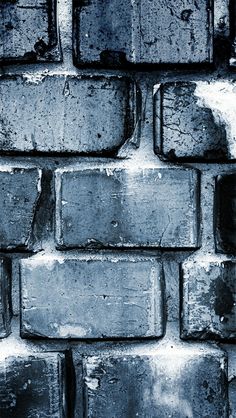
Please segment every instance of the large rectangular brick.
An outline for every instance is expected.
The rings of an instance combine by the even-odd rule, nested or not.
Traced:
[[[30,152],[30,151],[51,152],[98,153],[116,151],[132,134],[135,121],[136,93],[134,84],[128,78],[110,77],[102,77],[70,76],[66,75],[40,76],[31,74],[24,76],[0,77],[0,150],[7,151]]]
[[[64,402],[65,393],[64,374],[64,354],[56,353],[36,353],[12,355],[9,352],[9,357],[1,357],[0,362],[0,418],[65,418],[66,414]]]
[[[236,292],[236,266],[234,262],[228,261],[221,261],[221,259],[214,258],[206,260],[196,259],[185,261],[182,266],[182,286],[183,292],[181,334],[182,338],[211,339],[236,339],[236,308],[235,304]]]
[[[5,257],[0,260],[0,338],[6,337],[10,334],[11,330],[10,322],[11,320],[11,303],[10,301],[11,299],[10,294],[11,296],[10,273],[10,263]]]
[[[60,50],[58,40],[57,28],[56,7],[57,2],[54,0],[6,0],[0,2],[0,59],[2,62],[7,61],[56,61],[60,60]]]
[[[197,2],[190,0],[172,0],[167,2],[163,0],[155,0],[151,1],[141,0],[134,2],[130,0],[123,0],[118,2],[114,0],[105,1],[98,0],[74,2],[74,31],[75,59],[78,64],[93,63],[109,64],[142,63],[199,63],[212,62],[212,18],[213,6],[212,2],[201,0]]]
[[[115,256],[109,257],[88,256],[80,258],[69,256],[45,257],[39,256],[21,261],[21,334],[25,337],[43,336],[49,338],[100,338],[157,337],[163,334],[163,311],[162,306],[163,300],[161,267],[155,259],[136,256]]]
[[[154,117],[155,129],[155,147],[157,154],[166,159],[175,160],[181,159],[210,160],[219,160],[236,159],[236,153],[235,141],[236,133],[236,124],[235,120],[236,102],[235,83],[225,80],[219,81],[211,81],[175,82],[163,84],[154,97],[155,113]]]
[[[6,249],[19,248],[23,249],[29,247],[35,208],[41,192],[41,170],[36,168],[1,166],[0,169],[0,189],[1,193],[0,208],[0,248]]]
[[[183,168],[147,168],[134,170],[104,165],[100,167],[88,166],[80,169],[60,170],[56,171],[56,183],[57,205],[56,224],[57,242],[60,247],[84,247],[88,246],[121,247],[198,247],[198,174],[195,170]]]
[[[216,244],[217,250],[221,252],[232,253],[236,253],[236,172],[220,175],[216,179],[216,188],[215,211],[215,224]]]
[[[85,416],[89,418],[104,418],[117,417],[121,418],[148,417],[198,418],[203,417],[228,418],[227,387],[226,372],[227,374],[226,360],[222,352],[211,348],[188,346],[177,346],[170,343],[155,349],[155,353],[138,355],[127,353],[122,355],[114,354],[109,356],[101,355],[85,357],[83,364],[83,380],[85,399]]]

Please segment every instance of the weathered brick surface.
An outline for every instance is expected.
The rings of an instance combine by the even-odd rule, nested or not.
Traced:
[[[88,357],[84,359],[83,368],[84,374],[83,378],[85,389],[85,413],[88,418],[105,418],[118,416],[122,418],[141,416],[139,417],[207,417],[224,418],[228,417],[227,410],[227,394],[225,390],[226,363],[223,354],[213,349],[204,349],[200,352],[192,347],[181,348],[173,346],[155,350],[155,354],[133,355],[128,354],[121,356],[117,355],[108,357],[102,356]],[[114,413],[114,407],[119,414]]]
[[[1,418],[28,418],[32,417],[45,418],[63,418],[66,412],[63,406],[63,397],[65,393],[63,371],[63,355],[58,353],[42,353],[20,354],[13,356],[9,353],[8,357],[1,357],[0,364],[0,414]]]
[[[155,144],[156,152],[166,159],[175,160],[181,159],[212,160],[224,160],[236,158],[236,149],[235,145],[236,135],[236,125],[235,120],[236,102],[235,83],[225,80],[209,82],[200,81],[192,82],[177,82],[164,84],[156,94],[154,99],[155,105],[155,113],[154,117],[155,127]]]
[[[63,247],[84,247],[89,245],[127,247],[196,247],[198,243],[198,184],[196,171],[186,169],[156,168],[130,171],[123,169],[109,167],[105,168],[87,168],[86,169],[57,172],[56,184],[57,192],[57,236],[58,244]]]
[[[160,337],[163,332],[163,296],[161,267],[155,259],[139,257],[123,257],[115,256],[100,258],[96,256],[79,259],[75,257],[64,258],[63,256],[51,257],[45,257],[39,256],[34,259],[27,259],[22,261],[21,272],[22,312],[21,316],[22,324],[22,335],[26,337],[37,336],[53,338],[106,338],[149,337]]]
[[[123,144],[132,134],[135,117],[135,88],[131,81],[125,78],[107,77],[84,77],[68,76],[63,74],[51,76],[38,76],[33,74],[20,77],[0,77],[0,106],[1,111],[0,124],[1,128],[0,137],[0,150],[7,151],[23,151],[91,153],[113,151]]]
[[[235,275],[236,233],[235,209],[236,159],[235,41],[236,2],[229,0],[72,0],[0,0],[0,186],[0,418],[236,418]]]
[[[10,324],[11,317],[10,294],[11,290],[10,283],[10,264],[7,259],[2,258],[1,260],[0,258],[0,338],[2,338],[7,337],[10,333],[11,329]]]
[[[231,253],[235,253],[236,247],[236,215],[235,211],[236,187],[236,173],[234,172],[225,175],[221,175],[217,177],[216,182],[216,225],[216,243],[217,249],[221,252]]]
[[[37,202],[41,191],[41,170],[35,168],[31,168],[2,166],[0,169],[0,188],[1,192],[0,209],[1,216],[0,233],[0,248],[4,249],[21,248],[26,248],[30,246],[30,240],[32,229],[32,225]]]
[[[75,46],[75,59],[78,64],[85,63],[122,64],[126,61],[133,63],[204,63],[212,61],[213,46],[212,33],[212,8],[210,2],[203,0],[195,2],[188,0],[174,1],[155,0],[151,2],[142,0],[134,3],[130,0],[104,2],[100,0],[93,0],[89,2],[74,3],[75,26],[74,30]]]
[[[0,7],[0,58],[1,62],[14,60],[33,61],[58,61],[60,58],[60,50],[58,45],[58,41],[56,11],[56,0],[6,0],[1,2]]]
[[[236,264],[230,261],[212,260],[193,260],[183,262],[182,269],[183,304],[182,309],[182,330],[181,332],[182,338],[187,338],[208,339],[212,338],[231,339],[236,338],[236,309],[235,305],[236,289]]]

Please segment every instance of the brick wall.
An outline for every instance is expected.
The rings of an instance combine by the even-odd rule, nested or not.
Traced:
[[[229,0],[108,0],[6,0],[0,2],[0,335],[0,418],[236,418],[236,226],[236,84],[235,77],[236,55],[236,2]]]

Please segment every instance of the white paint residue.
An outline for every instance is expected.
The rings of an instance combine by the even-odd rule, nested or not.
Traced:
[[[85,381],[88,388],[92,390],[96,390],[99,386],[99,380],[96,378],[85,377]]]
[[[87,330],[80,326],[60,325],[59,328],[59,334],[61,337],[68,338],[72,338],[85,337],[87,333]]]
[[[160,88],[161,84],[155,84],[153,88],[153,96],[155,96],[155,95],[158,91]]]
[[[13,335],[11,335],[7,338],[7,342],[6,340],[1,340],[0,343],[0,358],[1,360],[9,357],[10,355],[11,357],[26,356],[32,354],[32,348],[30,349],[25,343],[20,340],[16,339]]]
[[[43,80],[45,78],[46,74],[38,73],[26,73],[23,75],[23,79],[24,79],[26,83],[35,84],[40,84]]]
[[[228,150],[231,157],[236,157],[236,84],[232,82],[228,81],[215,81],[210,83],[202,81],[198,81],[196,84],[196,88],[194,94],[198,99],[197,104],[198,106],[211,109],[214,118],[217,125],[218,124],[225,125],[226,132],[227,136],[228,146]]]

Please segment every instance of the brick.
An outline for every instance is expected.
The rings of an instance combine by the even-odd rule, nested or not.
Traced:
[[[129,79],[112,77],[96,77],[57,75],[51,76],[39,76],[31,74],[23,76],[0,77],[0,108],[1,112],[0,123],[1,130],[0,135],[0,149],[6,151],[29,152],[35,151],[44,152],[63,152],[88,153],[115,152],[132,134],[135,121],[135,98],[136,94],[134,85]]]
[[[196,247],[198,243],[198,174],[195,170],[180,168],[163,168],[126,169],[105,165],[97,167],[90,166],[79,169],[57,170],[56,177],[57,209],[56,219],[57,241],[59,247],[84,247],[88,246],[121,247]]]
[[[64,418],[65,414],[63,402],[63,397],[65,394],[63,370],[64,359],[62,354],[56,353],[34,353],[30,355],[22,354],[6,357],[1,356],[0,365],[0,412],[1,418],[29,418],[33,417],[44,418]]]
[[[58,41],[56,11],[56,0],[43,0],[39,2],[38,0],[6,0],[0,3],[0,59],[2,62],[19,61],[59,61],[61,58],[60,53],[60,49]]]
[[[119,411],[119,418],[136,417],[199,417],[224,418],[228,417],[226,374],[226,360],[221,351],[201,347],[195,348],[187,346],[181,348],[174,346],[163,345],[163,347],[154,349],[156,353],[140,355],[125,354],[119,355],[85,357],[83,364],[83,378],[85,390],[85,409],[87,418],[107,418],[118,416],[114,411]]]
[[[112,0],[108,4],[100,0],[90,0],[92,1],[74,2],[74,32],[75,60],[77,64],[99,63],[103,65],[133,63],[208,63],[212,61],[212,3],[204,0],[196,2],[189,0],[172,0],[168,2],[161,0],[132,2],[131,0],[123,0],[119,2]]]
[[[1,258],[0,261],[0,338],[2,338],[6,337],[10,334],[11,330],[10,321],[11,321],[11,317],[10,294],[10,288],[11,290],[10,281],[10,264],[8,260],[4,258]]]
[[[228,39],[230,36],[230,0],[214,0],[214,38],[219,37]]]
[[[120,256],[114,255],[110,257],[89,256],[81,258],[57,256],[57,257],[38,256],[34,258],[22,260],[21,265],[21,299],[22,303],[21,318],[22,324],[21,328],[22,336],[27,337],[37,336],[51,338],[98,338],[157,337],[163,334],[163,319],[162,304],[163,300],[161,267],[154,258]]]
[[[232,42],[231,49],[231,57],[230,62],[231,66],[235,67],[236,65],[236,35],[235,37],[236,31],[236,22],[235,18],[236,14],[236,5],[234,1],[231,5],[231,18],[232,16],[231,23],[231,34],[233,34],[233,40],[231,36],[231,40]]]
[[[234,253],[236,252],[236,210],[235,212],[236,204],[236,172],[218,176],[216,180],[216,206],[215,204],[216,220],[215,224],[216,232],[216,247],[219,252]]]
[[[226,80],[205,82],[206,81],[165,83],[154,97],[155,111],[154,121],[155,125],[155,145],[156,153],[165,159],[174,160],[194,159],[195,160],[224,160],[236,158],[236,149],[235,145],[236,131],[235,115],[236,107],[236,94],[235,83]]]
[[[182,264],[182,279],[183,297],[181,333],[182,338],[211,339],[231,339],[236,337],[236,308],[235,304],[236,290],[236,263],[229,261],[221,261],[220,259],[198,260],[188,260]]]
[[[34,211],[41,191],[41,170],[34,168],[29,168],[1,166],[0,169],[0,188],[1,192],[0,209],[1,218],[0,235],[0,248],[5,249],[19,248],[24,249],[30,248],[31,245],[30,240],[34,215]]]

